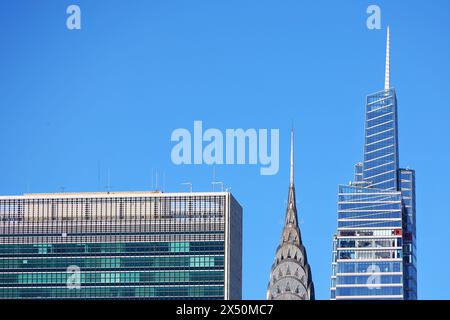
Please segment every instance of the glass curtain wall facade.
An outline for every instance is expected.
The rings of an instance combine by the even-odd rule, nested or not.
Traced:
[[[390,89],[367,96],[366,105],[365,136],[363,172],[363,180],[370,182],[372,188],[397,191],[397,173],[399,164],[397,124],[397,102],[394,89]]]
[[[173,193],[137,192],[126,193],[42,194],[0,197],[0,298],[19,299],[33,298],[120,299],[241,299],[242,239],[242,208],[229,192],[206,193]]]
[[[417,271],[416,264],[417,266],[416,253],[416,218],[415,187],[415,171],[408,169],[399,169],[399,183],[401,190],[403,203],[404,213],[403,219],[404,223],[403,228],[405,232],[403,249],[404,251],[404,280],[407,285],[405,288],[405,299],[412,300],[417,299]]]
[[[397,101],[394,88],[390,88],[367,96],[366,107],[364,162],[356,164],[354,181],[347,185],[339,185],[338,198],[338,226],[333,241],[331,290],[331,299],[417,299],[417,282],[415,232],[415,176],[413,170],[399,168],[397,120]]]

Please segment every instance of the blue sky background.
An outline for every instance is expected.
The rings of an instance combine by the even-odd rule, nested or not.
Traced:
[[[178,127],[192,130],[193,120],[202,120],[205,128],[281,128],[280,173],[274,176],[260,176],[258,165],[216,166],[217,179],[225,182],[244,208],[243,294],[248,299],[264,299],[275,250],[280,238],[288,189],[289,133],[292,119],[296,130],[296,188],[302,234],[312,269],[318,299],[328,299],[332,236],[336,226],[336,185],[352,180],[354,162],[362,160],[363,145],[364,101],[367,94],[384,89],[385,26],[391,24],[391,84],[397,88],[399,111],[400,163],[417,170],[417,201],[419,299],[450,299],[449,207],[450,155],[450,46],[449,1],[188,1],[75,1],[43,1],[6,0],[0,2],[0,194],[18,194],[31,192],[88,191],[104,190],[109,168],[112,190],[142,190],[151,188],[151,168],[165,174],[165,191],[181,191],[180,182],[191,181],[195,191],[211,191],[212,166],[175,166],[170,160],[170,133]],[[82,31],[69,31],[66,27],[66,7],[78,3],[82,12]],[[366,7],[377,3],[382,9],[382,30],[367,30],[366,25]]]

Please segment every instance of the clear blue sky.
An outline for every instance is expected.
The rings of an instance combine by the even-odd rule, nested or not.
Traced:
[[[296,188],[302,234],[311,264],[318,299],[328,299],[332,236],[336,226],[336,186],[351,180],[354,162],[362,160],[364,108],[365,95],[383,89],[384,74],[385,26],[391,24],[391,83],[397,90],[399,105],[400,163],[417,170],[417,197],[419,297],[423,299],[450,298],[449,210],[450,152],[450,46],[449,1],[205,1],[151,1],[5,0],[0,2],[0,194],[17,194],[28,192],[87,191],[104,190],[109,167],[113,190],[141,190],[150,188],[152,167],[165,173],[165,191],[179,191],[181,182],[192,181],[195,191],[211,191],[212,166],[175,166],[170,160],[170,133],[177,128],[192,128],[194,120],[202,120],[205,128],[281,128],[280,172],[273,176],[261,176],[257,165],[216,166],[217,178],[225,183],[244,207],[243,298],[264,299],[272,261],[280,236],[288,189],[289,131],[293,119],[296,130]],[[82,12],[82,30],[70,32],[66,27],[66,7],[78,3]],[[367,30],[366,9],[369,4],[378,4],[382,11],[382,30]],[[98,183],[98,163],[102,180]]]

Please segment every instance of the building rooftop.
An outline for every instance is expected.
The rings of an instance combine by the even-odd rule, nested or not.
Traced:
[[[40,198],[38,199],[47,198],[105,198],[128,197],[159,197],[188,196],[197,196],[226,195],[231,193],[229,192],[171,192],[167,193],[159,190],[146,190],[142,191],[122,191],[100,192],[71,192],[49,193],[28,193],[21,195],[0,195],[0,200],[21,199]]]

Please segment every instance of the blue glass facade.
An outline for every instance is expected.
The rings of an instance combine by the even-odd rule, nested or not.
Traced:
[[[367,96],[366,107],[365,134],[364,156],[363,169],[363,179],[371,184],[371,187],[386,190],[397,190],[397,171],[399,165],[397,123],[397,102],[394,88]]]
[[[29,298],[132,299],[241,299],[242,209],[229,193],[191,194],[164,194],[146,193],[138,194],[109,193],[105,194],[45,195],[29,195],[14,197],[0,197],[0,298],[24,299]]]
[[[395,90],[391,88],[368,96],[366,100],[366,107],[364,161],[355,165],[354,181],[347,185],[339,185],[338,198],[338,228],[333,240],[331,291],[331,299],[417,299],[417,280],[415,234],[415,176],[413,170],[399,168],[398,136],[397,127],[397,102]]]
[[[334,268],[333,272],[332,295],[338,299],[366,298],[381,297],[388,299],[402,297],[403,284],[402,263],[403,259],[402,252],[402,198],[400,192],[355,186],[339,186],[338,205],[338,232],[335,239],[333,259]]]
[[[404,253],[404,278],[407,285],[405,288],[405,298],[413,300],[417,298],[417,271],[416,264],[417,266],[416,251],[416,213],[415,190],[415,171],[408,169],[399,169],[399,183],[402,195],[404,214],[403,219],[404,223],[403,227],[404,231],[404,243],[403,247]]]

